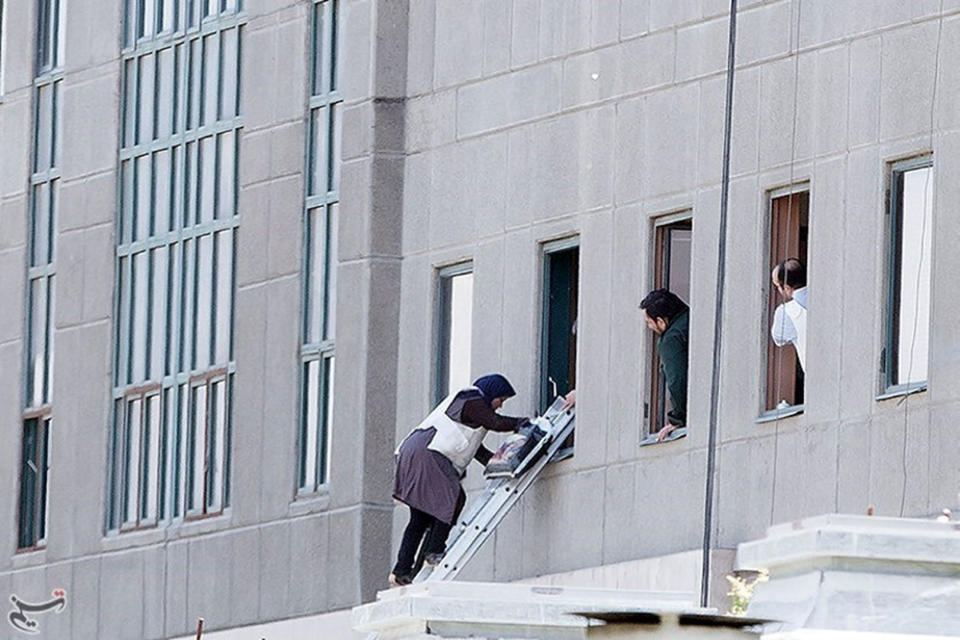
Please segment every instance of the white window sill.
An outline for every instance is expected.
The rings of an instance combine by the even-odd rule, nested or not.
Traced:
[[[756,424],[760,424],[772,422],[802,414],[804,411],[804,404],[792,405],[766,412],[758,417],[755,421]]]
[[[330,505],[329,485],[322,485],[316,492],[299,494],[289,505],[288,510],[288,516],[292,517],[321,512],[328,510]]]
[[[47,563],[46,554],[46,547],[39,547],[26,550],[18,551],[11,557],[11,565],[14,570],[32,567],[42,565]]]
[[[875,397],[875,401],[881,401],[898,398],[902,398],[911,395],[927,391],[928,383],[925,381],[920,383],[916,383],[911,385],[904,385],[897,387],[892,387],[888,389],[883,393]]]
[[[651,434],[639,442],[638,446],[642,447],[660,444],[664,444],[673,441],[686,437],[687,433],[687,427],[681,427],[673,431],[662,440],[658,440],[656,433]]]

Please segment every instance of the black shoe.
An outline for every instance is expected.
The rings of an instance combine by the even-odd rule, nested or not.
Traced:
[[[390,573],[388,580],[391,587],[399,587],[408,585],[412,583],[412,576],[405,574],[400,574]]]
[[[443,559],[444,555],[443,553],[430,553],[425,555],[424,561],[428,566],[433,567],[438,566]]]

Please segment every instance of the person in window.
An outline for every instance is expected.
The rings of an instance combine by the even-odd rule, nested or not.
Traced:
[[[417,551],[423,541],[426,564],[436,565],[444,555],[447,537],[465,502],[465,494],[460,483],[472,458],[485,465],[493,454],[481,444],[487,431],[512,432],[526,422],[526,418],[502,416],[495,412],[516,392],[502,374],[490,374],[477,379],[473,385],[454,392],[443,401],[403,439],[396,451],[396,465],[393,497],[409,507],[410,517],[402,538],[397,560],[389,579],[391,586],[408,585],[412,580]]]
[[[795,258],[789,258],[776,266],[771,273],[772,282],[785,301],[776,308],[771,326],[771,336],[778,348],[793,343],[801,367],[805,373],[805,364],[807,312],[806,268],[801,261]]]
[[[689,327],[689,308],[680,298],[666,289],[661,288],[651,291],[640,303],[647,326],[658,335],[658,349],[660,364],[670,396],[672,407],[667,416],[669,424],[660,429],[656,440],[661,441],[678,428],[685,426],[686,422]]]

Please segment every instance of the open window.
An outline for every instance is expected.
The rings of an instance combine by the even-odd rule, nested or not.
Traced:
[[[655,219],[654,223],[653,236],[654,245],[652,289],[666,288],[689,305],[690,296],[692,243],[692,223],[691,212],[687,211]],[[650,381],[647,400],[644,409],[646,433],[641,434],[641,440],[645,443],[644,437],[651,436],[667,425],[667,415],[672,408],[670,395],[667,391],[666,381],[661,368],[657,340],[651,340],[647,363]]]
[[[794,344],[777,345],[771,337],[771,330],[774,326],[777,307],[786,301],[771,281],[771,273],[775,267],[790,258],[797,258],[805,267],[807,263],[809,216],[809,192],[806,185],[773,192],[770,199],[770,230],[768,267],[763,275],[767,293],[767,320],[765,336],[766,352],[766,368],[764,402],[764,417],[777,418],[802,412],[804,400],[804,372]],[[780,313],[780,325],[790,321],[787,313]]]
[[[897,163],[891,166],[890,185],[887,273],[886,332],[882,363],[882,393],[894,395],[925,389],[927,384],[929,340],[933,190],[933,172],[931,156],[925,156]]]
[[[452,391],[470,384],[471,365],[473,294],[473,278],[472,263],[468,262],[442,268],[438,273],[436,348],[434,399],[436,405]]]
[[[542,329],[541,336],[540,395],[540,410],[545,410],[553,401],[557,395],[564,395],[576,387],[577,339],[579,284],[579,240],[575,237],[544,244]]]

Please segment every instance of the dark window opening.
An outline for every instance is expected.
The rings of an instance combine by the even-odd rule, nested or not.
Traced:
[[[664,288],[668,289],[689,305],[690,295],[692,245],[692,220],[688,218],[672,222],[656,223],[654,230],[654,244],[653,289]],[[666,387],[666,380],[661,369],[657,342],[655,338],[651,343],[649,363],[650,383],[648,401],[645,407],[645,416],[647,423],[647,435],[654,434],[667,425],[667,414],[672,408],[670,396]]]
[[[564,395],[576,387],[578,306],[579,292],[579,249],[574,238],[545,245],[543,269],[543,304],[541,348],[540,395],[540,410],[546,410],[558,395]],[[572,433],[561,452],[572,453],[573,439]]]
[[[26,549],[42,546],[46,535],[46,512],[48,465],[48,441],[50,420],[46,418],[32,418],[24,422],[20,476],[19,520],[18,535],[18,548]]]
[[[789,258],[798,258],[806,267],[808,254],[809,204],[809,191],[798,191],[770,199],[770,230],[769,267],[764,274],[768,294],[766,344],[766,377],[764,410],[768,412],[802,407],[804,400],[804,373],[794,346],[790,344],[779,347],[772,340],[769,329],[772,325],[776,308],[785,301],[771,281],[771,273],[776,266]]]

